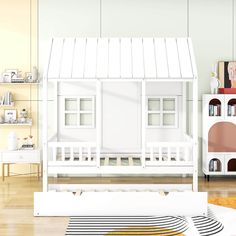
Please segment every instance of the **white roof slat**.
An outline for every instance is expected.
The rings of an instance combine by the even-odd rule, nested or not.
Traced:
[[[153,38],[143,38],[144,55],[144,59],[145,77],[148,78],[156,78],[156,71],[155,54],[154,43]]]
[[[124,78],[132,78],[132,66],[131,47],[131,39],[129,38],[121,38],[121,77]]]
[[[52,40],[52,47],[50,60],[49,65],[48,74],[48,78],[59,78],[60,74],[61,60],[63,47],[64,39],[62,38],[56,38]]]
[[[179,56],[178,52],[177,43],[175,38],[167,38],[166,41],[167,61],[168,59],[169,74],[170,78],[179,78],[183,77],[181,75],[180,67]]]
[[[72,78],[83,78],[84,74],[85,62],[86,44],[86,38],[76,38],[75,43],[73,61],[72,74]]]
[[[109,41],[109,53],[108,72],[109,70],[108,76],[111,78],[120,78],[120,40],[117,38],[110,38]]]
[[[197,71],[191,39],[187,38],[64,38],[54,38],[51,43],[49,61],[46,72],[45,72],[49,79],[83,79],[104,79],[108,78],[113,79],[151,79],[168,80],[181,79],[190,79],[197,77]]]
[[[132,38],[132,61],[133,77],[136,78],[144,78],[144,64],[143,51],[143,47],[142,38]]]
[[[177,38],[177,43],[179,55],[180,64],[181,74],[183,78],[189,78],[193,77],[193,72],[192,68],[190,55],[188,43],[187,38]]]
[[[196,77],[198,76],[196,64],[194,53],[192,42],[192,41],[189,37],[188,39],[188,43],[191,60],[191,63],[193,71],[193,76]]]
[[[107,78],[108,76],[108,39],[106,38],[99,38],[98,40],[97,57],[97,78]]]
[[[168,64],[167,59],[166,50],[165,39],[163,38],[155,38],[154,41],[155,47],[155,51],[156,65],[157,77],[162,78],[168,78],[169,76]]]
[[[63,78],[70,78],[72,75],[72,69],[74,54],[75,38],[68,38],[64,40],[64,44],[63,49],[61,63],[60,77]]]
[[[96,38],[87,38],[86,48],[85,61],[84,77],[87,78],[96,78],[96,74],[97,52],[97,43],[98,39]]]

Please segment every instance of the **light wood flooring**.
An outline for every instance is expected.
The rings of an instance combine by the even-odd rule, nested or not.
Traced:
[[[7,178],[4,182],[0,181],[0,235],[7,236],[57,236],[64,235],[68,221],[68,217],[33,217],[33,193],[42,189],[42,182],[37,180],[37,178],[32,176],[33,177],[13,177]],[[102,183],[107,184],[118,183],[122,183],[126,184],[131,183],[135,184],[144,183],[188,183],[192,180],[188,178],[150,177],[112,178],[107,177],[105,178],[98,177],[94,178],[60,178],[58,179],[54,178],[50,179],[51,184],[56,182],[65,183]],[[236,197],[236,177],[226,177],[222,178],[218,177],[214,177],[208,182],[203,178],[199,178],[199,191],[208,191],[210,197]]]

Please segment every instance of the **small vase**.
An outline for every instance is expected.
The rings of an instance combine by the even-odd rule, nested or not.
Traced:
[[[218,89],[220,86],[220,81],[215,77],[211,77],[210,80],[211,94],[217,94],[218,93]]]
[[[13,151],[13,150],[17,150],[18,148],[18,142],[16,134],[14,132],[10,132],[12,133],[9,133],[8,138],[8,150]]]

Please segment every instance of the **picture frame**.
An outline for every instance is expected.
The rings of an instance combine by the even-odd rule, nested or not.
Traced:
[[[219,75],[220,87],[223,88],[236,88],[236,61],[219,61],[218,65],[219,69]]]
[[[14,123],[16,121],[16,117],[17,111],[16,109],[7,109],[5,110],[4,111],[4,119],[5,123]]]
[[[25,74],[25,78],[26,82],[32,83],[33,81],[33,77],[31,72],[26,72]]]
[[[9,72],[4,72],[2,75],[2,81],[6,83],[10,83],[11,81],[11,73]]]
[[[16,79],[18,75],[18,69],[8,69],[4,72],[9,73],[10,73],[10,78],[12,79]]]

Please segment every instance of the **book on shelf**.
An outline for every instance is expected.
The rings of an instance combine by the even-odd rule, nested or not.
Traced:
[[[213,171],[218,171],[218,161],[217,160],[213,160]]]
[[[0,105],[3,105],[8,106],[13,105],[13,97],[11,92],[7,92],[1,97],[0,98]]]
[[[209,105],[209,116],[220,116],[221,114],[221,105],[219,104],[215,105]]]
[[[219,171],[219,169],[218,166],[219,168],[218,162],[220,161],[216,160],[214,160],[214,159],[210,161],[209,167],[209,171]]]
[[[236,104],[232,105],[228,105],[228,116],[236,116]]]
[[[21,148],[23,150],[33,150],[34,148],[34,144],[23,144]]]

